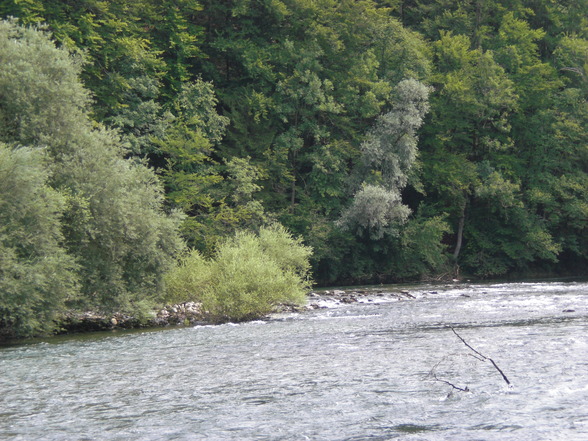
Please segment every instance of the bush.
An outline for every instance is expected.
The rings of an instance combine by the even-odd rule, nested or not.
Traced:
[[[280,224],[275,224],[269,227],[261,228],[259,235],[259,240],[262,251],[274,260],[280,267],[283,271],[291,271],[304,279],[308,278],[311,268],[309,260],[312,253],[312,248],[303,245],[302,240],[292,236],[285,227]]]
[[[202,292],[210,285],[211,262],[207,260],[196,250],[193,250],[179,261],[177,265],[166,275],[165,279],[167,296],[166,300],[171,303],[182,303],[190,301],[202,301]]]
[[[206,316],[212,322],[244,321],[259,318],[273,311],[281,304],[304,304],[306,291],[311,287],[308,275],[311,250],[289,234],[283,226],[273,226],[261,229],[259,235],[243,232],[239,232],[232,238],[221,243],[212,259],[204,259],[199,253],[194,251],[182,261],[167,277],[167,287],[172,301],[200,301]]]

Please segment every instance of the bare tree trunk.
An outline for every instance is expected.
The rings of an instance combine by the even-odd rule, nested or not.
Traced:
[[[466,207],[467,203],[467,199],[464,199],[461,210],[461,215],[459,219],[458,226],[457,234],[456,245],[453,255],[454,260],[457,262],[461,250],[463,239],[463,233],[465,222]]]
[[[476,3],[475,21],[474,40],[473,44],[474,48],[479,49],[481,48],[481,43],[482,39],[481,38],[482,16],[482,11],[484,0],[477,0]]]
[[[296,190],[296,156],[297,156],[295,152],[293,153],[292,164],[292,181],[291,185],[290,206],[290,213],[293,214],[295,210]]]
[[[292,180],[291,189],[291,196],[290,213],[294,213],[295,204],[296,190],[296,180],[295,175]]]

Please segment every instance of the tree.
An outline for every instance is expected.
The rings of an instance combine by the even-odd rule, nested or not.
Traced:
[[[67,303],[77,299],[77,266],[74,259],[65,251],[60,221],[66,202],[66,197],[49,187],[47,183],[49,177],[42,150],[20,147],[13,148],[0,142],[0,337],[25,337],[53,331],[56,326],[54,320],[65,308]]]
[[[453,226],[454,259],[469,271],[484,276],[506,273],[514,269],[524,270],[534,263],[555,262],[562,248],[548,222],[529,202],[531,184],[526,178],[529,168],[527,158],[541,159],[537,137],[542,131],[531,123],[542,110],[551,106],[553,94],[563,85],[552,66],[541,59],[539,46],[546,37],[545,31],[530,26],[531,11],[518,2],[511,5],[485,2],[486,11],[494,10],[495,14],[482,14],[482,39],[474,38],[471,26],[478,17],[464,5],[445,14],[428,22],[439,32],[439,39],[434,43],[437,72],[433,78],[437,92],[432,98],[432,123],[425,126],[423,155],[425,188],[439,211],[448,213]],[[468,30],[449,26],[447,19],[459,16]]]
[[[426,74],[428,67],[427,53],[424,42],[387,15],[387,10],[378,8],[370,1],[344,1],[322,0],[318,2],[288,0],[279,2],[247,1],[203,2],[208,37],[203,47],[211,58],[203,64],[202,71],[213,72],[215,84],[221,91],[219,100],[231,123],[219,153],[226,158],[234,156],[250,157],[253,164],[263,169],[267,178],[260,193],[267,211],[278,213],[279,219],[302,232],[316,216],[336,215],[346,196],[342,189],[350,164],[356,159],[358,145],[365,126],[371,123],[389,104],[391,87],[405,75],[417,76]],[[401,47],[407,43],[402,51],[390,50]]]
[[[483,161],[491,161],[494,167],[505,167],[503,160],[512,147],[513,142],[510,136],[509,117],[515,109],[517,99],[512,81],[508,78],[503,68],[496,63],[492,52],[479,49],[470,49],[470,41],[466,36],[442,32],[440,40],[435,43],[437,73],[434,78],[437,92],[432,98],[432,113],[431,124],[425,127],[426,147],[423,153],[426,191],[433,194],[450,218],[454,226],[454,248],[453,257],[457,262],[461,253],[465,235],[468,231],[466,220],[467,211],[472,204],[475,190],[481,183],[477,164]]]
[[[336,284],[336,277],[367,281],[371,275],[383,281],[440,267],[445,247],[464,270],[484,275],[539,268],[554,268],[558,257],[564,265],[583,266],[585,186],[585,102],[587,87],[586,0],[558,2],[542,0],[223,0],[148,0],[106,1],[8,0],[0,3],[0,16],[16,15],[26,25],[46,23],[58,45],[72,52],[61,63],[78,63],[77,72],[87,90],[39,69],[54,82],[46,82],[42,94],[25,61],[15,70],[3,61],[6,97],[0,109],[0,141],[31,146],[47,146],[50,157],[62,162],[48,178],[56,189],[74,186],[61,169],[72,167],[77,181],[92,180],[67,159],[81,145],[102,143],[107,152],[86,154],[100,164],[113,154],[144,161],[156,169],[165,185],[165,207],[186,212],[181,231],[191,245],[209,256],[223,237],[241,229],[256,230],[270,219],[282,222],[314,246],[313,264],[323,279]],[[402,138],[397,151],[386,149],[392,132],[400,130],[394,87],[407,78],[434,86],[429,99],[431,111],[419,125],[419,153]],[[75,222],[85,222],[90,203],[75,190],[65,198]],[[88,115],[118,133],[99,128],[81,131],[92,135],[73,134],[66,125],[86,127]],[[136,180],[143,182],[153,179],[138,168]],[[343,231],[334,224],[338,218],[351,229]],[[33,89],[40,99],[22,99]],[[65,80],[70,71],[60,67],[60,75]]]
[[[529,147],[523,153],[526,169],[523,175],[527,190],[525,194],[527,203],[542,221],[561,250],[560,257],[564,268],[582,272],[588,257],[586,237],[588,206],[587,192],[588,186],[588,141],[585,128],[588,123],[588,105],[585,95],[581,90],[572,87],[565,89],[551,97],[550,107],[546,107],[527,120],[528,130],[524,139]]]
[[[429,107],[428,102],[428,88],[415,80],[403,80],[396,86],[394,97],[394,103],[391,111],[381,116],[368,134],[361,146],[361,159],[355,174],[364,179],[361,189],[355,194],[351,206],[343,212],[339,225],[349,229],[358,228],[359,234],[366,230],[372,239],[379,239],[395,223],[401,224],[405,222],[410,212],[409,208],[402,204],[400,193],[408,181],[408,174],[416,159],[417,153],[417,131],[422,124]]]
[[[556,66],[565,76],[566,82],[573,87],[579,88],[586,92],[588,91],[588,35],[584,38],[574,35],[562,37],[554,53]]]
[[[221,164],[217,149],[223,139],[229,119],[217,113],[216,108],[218,101],[211,83],[199,79],[184,85],[173,106],[174,118],[164,137],[155,141],[160,154],[167,161],[162,171],[167,192],[167,202],[173,206],[181,209],[188,215],[183,223],[182,230],[190,245],[202,251],[210,251],[221,237],[234,234],[236,230],[260,227],[266,220],[263,205],[253,197],[261,188],[257,183],[264,175],[258,167],[251,163],[250,158],[225,158]]]
[[[345,229],[351,229],[359,235],[367,233],[371,239],[379,239],[383,237],[385,233],[394,233],[394,225],[405,223],[411,210],[402,203],[400,195],[397,190],[388,190],[382,186],[367,185],[362,187],[355,195],[350,206],[343,212],[338,224]]]
[[[89,117],[90,97],[80,82],[81,60],[63,48],[56,48],[46,33],[36,29],[20,27],[13,21],[1,21],[0,26],[0,58],[4,67],[0,72],[0,117],[3,129],[0,135],[2,141],[46,149],[48,153],[49,185],[68,197],[61,224],[68,253],[77,260],[83,306],[96,308],[134,310],[161,295],[163,274],[183,245],[177,233],[178,215],[166,215],[162,210],[163,192],[153,171],[134,160],[125,160],[121,141],[115,133],[95,124]]]

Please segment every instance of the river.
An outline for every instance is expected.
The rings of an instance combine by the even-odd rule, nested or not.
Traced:
[[[588,282],[543,282],[412,286],[410,290],[415,299],[399,300],[385,293],[399,287],[383,287],[384,294],[352,304],[322,303],[327,307],[306,312],[277,315],[267,320],[236,325],[204,326],[153,331],[92,334],[51,339],[0,348],[0,440],[485,440],[588,440]],[[452,332],[451,327],[475,350],[493,360],[511,382],[509,386],[489,360],[481,359]]]

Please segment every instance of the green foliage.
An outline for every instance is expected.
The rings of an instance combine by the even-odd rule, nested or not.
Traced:
[[[431,78],[436,90],[431,98],[432,116],[422,135],[422,177],[428,205],[440,214],[447,213],[452,232],[444,241],[456,243],[454,254],[463,269],[481,276],[503,274],[515,270],[524,270],[533,264],[557,261],[566,248],[559,236],[566,228],[554,221],[562,210],[549,196],[556,194],[558,167],[567,162],[566,170],[577,176],[579,161],[573,167],[567,159],[578,157],[552,154],[560,145],[551,112],[544,110],[556,106],[554,98],[565,83],[581,88],[581,56],[582,38],[573,42],[560,30],[566,25],[577,37],[581,27],[575,6],[555,7],[549,2],[452,2],[437,0],[411,7],[409,17],[434,42],[436,71]],[[562,118],[573,122],[577,117],[576,108],[572,113]],[[564,142],[567,152],[580,142]],[[579,239],[578,229],[571,235]],[[564,19],[564,9],[571,14]],[[573,137],[580,133],[572,128]],[[536,197],[539,204],[530,203]]]
[[[56,156],[64,153],[68,146],[74,127],[90,125],[81,109],[89,105],[89,95],[78,80],[81,67],[81,59],[65,50],[57,50],[45,34],[37,30],[18,26],[15,21],[0,21],[0,59],[3,67],[0,73],[0,89],[1,93],[0,114],[0,135],[2,140],[8,142],[18,142],[25,145],[49,146],[50,152]]]
[[[363,2],[322,0],[318,2],[290,0],[281,2],[237,2],[220,5],[216,2],[203,2],[203,13],[211,27],[208,53],[216,75],[215,82],[222,92],[218,95],[232,122],[220,152],[224,157],[250,157],[252,162],[266,171],[267,179],[260,194],[267,211],[278,213],[280,219],[302,232],[301,226],[309,212],[336,214],[345,202],[346,193],[343,188],[352,161],[357,154],[357,143],[370,120],[386,110],[393,85],[405,75],[424,77],[429,67],[425,43],[370,1]],[[393,50],[406,43],[403,50]],[[213,68],[206,62],[204,69]]]
[[[574,86],[581,88],[586,92],[588,88],[588,36],[581,38],[575,35],[568,36],[566,35],[560,40],[559,44],[554,53],[556,65],[561,71],[565,73],[566,82]]]
[[[65,198],[47,185],[48,175],[42,152],[28,148],[11,148],[0,142],[0,337],[11,336],[24,337],[53,331],[56,325],[54,320],[77,295],[77,267],[74,260],[63,248],[64,239],[60,229],[60,220],[65,204]]]
[[[188,66],[202,55],[199,49],[202,28],[195,24],[194,19],[200,8],[199,3],[193,0],[136,0],[114,1],[89,0],[81,2],[64,2],[60,0],[7,0],[0,9],[0,14],[5,17],[11,15],[19,18],[23,24],[33,24],[46,23],[55,39],[70,50],[79,49],[85,52],[87,61],[82,73],[84,84],[94,92],[96,103],[93,110],[100,119],[129,117],[128,107],[137,106],[136,99],[145,100],[147,105],[158,105],[151,95],[144,95],[144,81],[147,77],[151,83],[156,85],[156,99],[179,90],[181,83],[191,79]],[[125,127],[133,130],[137,129],[131,125]]]
[[[167,275],[168,291],[173,301],[200,301],[206,317],[213,322],[242,321],[263,317],[274,310],[281,304],[302,304],[305,300],[305,295],[310,286],[308,260],[312,251],[289,234],[282,226],[261,228],[259,235],[239,231],[233,238],[226,239],[219,245],[212,259],[205,259],[195,250]]]
[[[264,227],[259,230],[259,241],[262,251],[278,264],[282,271],[291,272],[297,275],[306,283],[310,283],[310,268],[309,260],[312,255],[312,248],[304,245],[301,239],[293,237],[286,228],[279,224],[273,224],[268,227]]]
[[[509,136],[510,127],[508,117],[515,109],[517,97],[514,90],[514,86],[502,67],[497,64],[492,53],[467,49],[467,40],[460,36],[454,36],[449,33],[441,35],[441,40],[435,44],[436,54],[439,61],[439,72],[436,78],[440,85],[439,92],[433,99],[433,127],[437,132],[437,138],[452,151],[458,150],[468,155],[471,160],[484,160],[487,154],[508,148],[512,143]]]
[[[34,29],[18,27],[14,22],[4,21],[0,23],[0,58],[5,69],[0,70],[0,117],[5,124],[0,139],[37,148],[46,147],[48,154],[49,184],[67,197],[61,225],[68,254],[74,257],[79,265],[80,303],[86,307],[113,310],[133,310],[133,305],[154,299],[161,295],[163,274],[183,245],[177,234],[178,215],[169,216],[162,212],[163,193],[154,173],[136,161],[123,159],[124,151],[116,134],[92,122],[87,115],[91,100],[79,81],[80,64],[65,48],[57,49],[47,35]]]
[[[344,228],[355,230],[360,234],[366,231],[372,239],[381,239],[385,232],[391,233],[395,231],[394,225],[402,224],[408,217],[410,209],[402,204],[400,192],[407,184],[409,172],[417,157],[417,139],[416,132],[421,125],[428,110],[428,88],[415,80],[404,80],[398,84],[395,90],[394,104],[392,110],[378,119],[375,126],[371,129],[361,147],[361,161],[356,173],[363,179],[362,188],[355,194],[351,205],[344,210],[338,224]]]
[[[131,154],[141,157],[147,156],[156,160],[158,152],[154,140],[164,137],[173,120],[173,115],[169,112],[163,110],[163,106],[157,101],[160,93],[160,83],[156,78],[142,76],[128,79],[125,91],[120,93],[123,103],[117,111],[104,118],[104,122],[119,131]]]
[[[162,275],[171,264],[176,253],[182,249],[182,244],[177,235],[177,228],[181,217],[177,215],[167,216],[162,211],[163,193],[154,173],[142,165],[120,159],[117,141],[109,132],[92,132],[71,156],[63,159],[61,172],[56,171],[55,176],[61,187],[66,188],[74,194],[77,202],[72,208],[73,213],[65,212],[65,219],[79,219],[83,222],[67,222],[64,228],[70,252],[78,257],[82,265],[82,274],[84,299],[90,307],[131,310],[134,300],[156,299],[162,294]]]
[[[171,269],[165,276],[166,290],[167,293],[166,300],[171,303],[184,303],[190,301],[201,301],[204,290],[210,286],[212,262],[204,258],[200,252],[196,250],[192,250],[185,256],[180,259],[176,266]]]
[[[425,116],[429,109],[428,98],[429,88],[415,80],[403,80],[395,87],[392,110],[378,118],[374,126],[368,133],[366,139],[361,146],[361,166],[359,172],[363,177],[368,173],[382,178],[377,181],[389,189],[401,190],[406,186],[408,179],[408,174],[416,159],[418,138],[416,133],[422,124]],[[370,178],[363,178],[369,183]]]
[[[395,229],[394,227],[405,222],[410,212],[409,208],[401,203],[400,193],[388,190],[382,186],[365,185],[356,194],[351,205],[343,213],[341,218],[338,223],[345,229],[349,229],[361,235],[366,231],[371,239],[381,239],[385,233],[394,233]]]
[[[570,88],[552,97],[551,108],[542,110],[528,120],[531,146],[525,153],[528,167],[524,176],[529,188],[525,195],[527,204],[531,208],[541,217],[569,260],[573,262],[582,262],[586,257],[586,237],[588,206],[588,180],[586,170],[588,170],[588,141],[585,128],[588,123],[588,104],[583,93],[579,89]]]
[[[443,243],[443,237],[451,230],[444,216],[425,217],[420,212],[416,217],[410,220],[402,231],[400,237],[400,243],[396,250],[397,255],[392,261],[391,273],[403,278],[420,277],[444,272],[448,266],[448,260],[446,252],[446,247]]]
[[[524,269],[529,263],[539,258],[546,261],[556,261],[561,248],[549,233],[545,223],[525,207],[521,197],[520,186],[506,179],[498,171],[489,169],[481,172],[481,180],[475,191],[475,202],[472,206],[469,215],[468,234],[476,240],[470,240],[466,246],[463,264],[474,274],[485,277],[503,274],[512,268]]]
[[[69,252],[99,268],[91,277],[97,281],[116,280],[115,298],[123,299],[130,279],[125,256],[135,248],[164,262],[174,246],[167,225],[165,246],[81,246],[108,237],[107,230],[131,231],[132,219],[150,217],[125,195],[124,207],[99,201],[115,198],[117,184],[123,193],[137,193],[147,206],[154,199],[186,214],[180,228],[188,243],[208,256],[217,245],[237,230],[255,231],[267,221],[278,220],[314,245],[313,269],[322,282],[392,279],[444,270],[446,251],[452,251],[461,270],[485,276],[539,268],[583,268],[588,262],[586,235],[586,142],[587,40],[586,1],[506,0],[465,1],[239,0],[150,0],[65,2],[54,0],[8,0],[0,3],[0,17],[17,16],[22,24],[46,24],[61,48],[58,52],[32,29],[2,25],[0,88],[0,141],[38,147],[47,146],[50,170],[49,183],[65,197],[64,228]],[[148,195],[140,189],[155,178],[137,162],[154,166],[165,187]],[[93,193],[100,180],[106,183],[98,198]],[[153,245],[153,241],[134,232],[130,235]],[[157,220],[137,224],[142,231]],[[146,292],[155,295],[154,278]],[[350,230],[335,227],[339,218]],[[124,167],[120,156],[132,158]],[[416,103],[418,94],[431,96]],[[96,167],[95,178],[86,169]]]
[[[183,211],[187,216],[182,225],[182,231],[190,245],[202,247],[203,236],[216,236],[213,212],[224,196],[217,190],[223,181],[223,177],[219,171],[218,163],[212,158],[214,148],[222,138],[229,119],[219,115],[215,109],[217,103],[212,84],[198,79],[190,83],[185,83],[173,103],[173,120],[162,137],[154,141],[160,156],[166,161],[161,170],[166,189],[167,202],[172,206]]]
[[[239,233],[235,238],[220,245],[216,254],[212,271],[213,288],[204,292],[203,299],[203,308],[211,320],[218,322],[247,320],[261,317],[272,311],[281,303],[300,304],[304,302],[306,292],[309,288],[308,282],[295,272],[298,268],[291,268],[287,256],[280,255],[288,249],[273,249],[271,254],[264,250],[263,242],[250,233]]]
[[[219,238],[233,233],[238,229],[258,227],[266,220],[264,209],[254,196],[261,188],[257,183],[264,175],[261,170],[250,162],[250,158],[228,158],[223,166],[213,159],[215,148],[222,140],[229,120],[216,112],[215,108],[218,102],[211,84],[199,79],[189,84],[185,84],[174,105],[175,119],[163,138],[156,141],[159,151],[166,157],[166,167],[163,172],[166,185],[168,202],[181,209],[188,215],[183,224],[183,231],[190,245],[203,249],[210,249]]]

